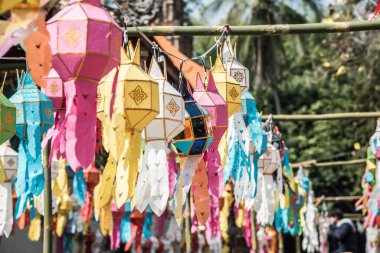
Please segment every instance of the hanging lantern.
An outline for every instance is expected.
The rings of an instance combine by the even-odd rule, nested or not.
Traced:
[[[6,178],[9,180],[14,179],[12,178],[16,177],[17,172],[18,160],[18,156],[17,152],[12,149],[8,141],[0,146],[0,161],[2,164],[6,174]]]
[[[47,27],[51,37],[50,44],[53,56],[53,66],[64,82],[64,94],[67,111],[61,127],[55,130],[59,132],[52,141],[52,149],[62,148],[57,143],[63,142],[65,152],[57,152],[64,154],[66,159],[74,171],[82,167],[87,168],[91,165],[94,159],[96,146],[96,108],[97,84],[101,78],[119,63],[120,56],[119,51],[121,44],[121,30],[111,16],[102,6],[99,0],[71,0],[68,5],[49,20]]]
[[[267,143],[266,135],[265,131],[261,127],[261,118],[257,110],[254,98],[251,93],[245,92],[242,96],[242,113],[244,120],[245,124],[249,130],[248,141],[250,142],[249,153],[249,161],[244,172],[243,179],[243,195],[238,197],[244,199],[246,209],[250,210],[253,204],[254,197],[256,196],[257,191],[258,169],[258,159],[263,153],[266,149]]]
[[[136,207],[142,213],[149,204],[153,211],[158,217],[162,214],[166,207],[169,196],[169,173],[166,150],[168,142],[185,129],[185,106],[181,95],[166,79],[166,67],[164,61],[164,75],[159,66],[156,60],[152,58],[149,74],[159,83],[160,107],[160,112],[145,128],[143,132],[143,136],[146,144],[141,167],[136,187],[136,192],[140,193],[136,197]]]
[[[0,100],[1,98],[0,105],[0,145],[10,138],[15,134],[16,122],[16,109],[14,105],[3,95],[3,89],[5,81],[5,76],[1,87],[0,88]]]
[[[217,88],[220,94],[226,102],[228,107],[228,117],[232,116],[241,109],[241,96],[242,92],[239,83],[233,78],[229,74],[223,65],[220,56],[217,56],[212,72],[215,82]]]
[[[170,143],[170,147],[177,155],[184,156],[189,156],[202,155],[207,149],[213,140],[213,135],[211,119],[210,115],[193,97],[188,88],[183,86],[184,87],[180,87],[180,91],[185,102],[185,130],[183,131],[175,137],[173,139]]]
[[[195,98],[206,111],[208,111],[211,117],[211,122],[214,136],[213,141],[210,145],[204,157],[207,162],[207,167],[210,191],[214,196],[219,197],[219,192],[221,192],[224,185],[223,180],[223,173],[221,169],[221,163],[218,148],[219,142],[227,129],[228,126],[227,105],[223,97],[219,94],[214,81],[213,74],[210,72],[207,79],[207,85],[204,85],[199,74],[197,76],[197,85],[193,94]]]
[[[181,164],[174,191],[174,213],[177,224],[181,225],[183,212],[186,202],[186,198],[190,188],[195,171],[204,153],[213,141],[213,133],[210,114],[195,100],[190,92],[188,87],[186,87],[180,83],[180,92],[185,102],[185,129],[170,142],[170,147],[176,154],[181,156]],[[180,82],[183,81],[181,77]]]
[[[115,184],[115,200],[118,207],[124,204],[128,198],[133,197],[136,182],[141,151],[141,131],[159,114],[159,90],[158,83],[143,70],[140,65],[140,42],[139,40],[133,53],[133,47],[131,42],[128,43],[129,53],[130,57],[128,57],[124,49],[121,49],[121,63],[120,67],[114,69],[106,76],[100,82],[104,89],[110,89],[116,85],[115,90],[115,96],[112,114],[108,114],[108,110],[104,109],[104,118],[110,117],[113,130],[104,133],[108,134],[108,138],[110,154],[109,159],[117,161],[117,168]],[[117,83],[113,82],[117,77]],[[102,189],[100,189],[100,195],[102,195]],[[105,171],[108,169],[106,165]]]
[[[249,70],[239,62],[237,61],[236,56],[236,43],[233,49],[230,41],[229,38],[224,42],[222,54],[223,64],[227,70],[227,71],[231,77],[232,77],[237,81],[238,81],[241,87],[241,94],[243,94],[247,91],[249,90]]]
[[[268,141],[267,149],[258,161],[259,174],[258,179],[258,194],[257,194],[253,205],[257,214],[257,221],[262,225],[270,225],[273,223],[275,211],[275,185],[273,179],[273,173],[277,171],[277,187],[279,188],[283,186],[279,184],[279,180],[282,176],[281,159],[279,151]]]
[[[43,93],[52,100],[54,111],[58,111],[61,108],[64,101],[64,87],[62,79],[60,77],[53,67],[48,74],[44,79],[46,83],[46,86],[41,88],[42,93]]]
[[[16,191],[18,197],[16,217],[18,217],[25,211],[27,199],[30,194],[37,196],[42,192],[44,185],[44,173],[42,164],[41,145],[41,141],[42,137],[54,123],[53,108],[51,100],[40,91],[32,80],[29,72],[23,73],[17,92],[9,99],[16,107],[17,114],[16,123],[16,134],[20,139],[17,176]]]

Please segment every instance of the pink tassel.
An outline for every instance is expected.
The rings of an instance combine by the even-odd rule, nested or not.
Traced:
[[[80,168],[87,168],[91,165],[94,158],[96,139],[96,112],[97,90],[97,86],[91,82],[79,80],[72,80],[65,83],[65,93],[67,108],[66,119],[67,117],[65,133],[66,141],[66,159],[74,171]]]
[[[172,152],[170,152],[168,156],[169,177],[169,196],[172,197],[174,193],[175,180],[176,174],[177,174],[179,169],[176,162],[176,154]]]

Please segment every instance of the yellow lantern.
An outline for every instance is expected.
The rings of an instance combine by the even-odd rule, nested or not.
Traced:
[[[120,66],[115,68],[107,75],[103,79],[100,83],[103,87],[103,91],[106,97],[109,98],[109,90],[114,88],[115,92],[115,96],[112,113],[108,109],[113,107],[106,107],[107,101],[111,103],[110,99],[104,100],[104,111],[98,108],[99,116],[111,126],[112,130],[103,129],[108,132],[104,135],[107,135],[108,145],[110,152],[110,159],[117,161],[117,166],[115,186],[115,200],[118,207],[122,206],[128,198],[133,196],[135,187],[141,150],[141,131],[159,114],[159,84],[140,67],[140,41],[138,40],[136,47],[134,51],[131,42],[128,43],[128,55],[122,47],[121,52],[121,62]],[[99,102],[102,102],[102,97]]]
[[[212,72],[217,89],[220,94],[226,102],[228,107],[228,118],[240,110],[242,106],[241,99],[241,88],[239,83],[232,77],[227,73],[227,71],[223,65],[222,61],[220,56],[217,56]]]

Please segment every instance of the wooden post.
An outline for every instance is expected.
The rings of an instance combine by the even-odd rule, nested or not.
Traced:
[[[53,240],[52,235],[52,199],[51,176],[51,171],[49,167],[50,144],[50,140],[44,150],[43,154],[44,162],[43,160],[44,170],[44,175],[45,179],[44,188],[44,220],[43,241],[43,253],[52,253]]]

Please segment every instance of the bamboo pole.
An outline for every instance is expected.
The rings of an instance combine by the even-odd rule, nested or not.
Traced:
[[[280,253],[284,253],[284,245],[283,236],[283,232],[281,229],[278,233],[279,237],[279,244],[278,248],[279,248],[278,252]]]
[[[273,36],[278,35],[299,34],[322,33],[334,33],[356,31],[361,31],[380,30],[380,20],[369,21],[336,22],[328,23],[318,23],[296,24],[257,25],[233,26],[229,26],[229,33],[232,35],[261,36]],[[184,36],[209,36],[220,35],[222,30],[226,26],[142,26],[137,28],[148,36],[171,36],[175,35]],[[127,28],[129,36],[139,36],[136,28]]]
[[[348,165],[352,165],[361,164],[366,162],[366,159],[355,159],[357,160],[343,161],[325,162],[321,162],[321,163],[310,161],[297,163],[293,163],[290,165],[294,168],[298,168],[302,166],[303,168],[318,167],[330,167]]]
[[[52,246],[53,242],[52,233],[52,200],[51,177],[51,171],[49,167],[49,163],[50,145],[50,140],[44,150],[44,175],[45,179],[44,186],[44,219],[43,242],[43,253],[52,253]]]
[[[347,113],[336,113],[326,114],[304,115],[272,115],[272,119],[274,120],[281,121],[308,121],[329,120],[354,119],[375,118],[379,118],[380,116],[380,112],[349,112]],[[269,115],[263,115],[261,120],[265,120],[268,119]]]
[[[300,235],[296,235],[296,253],[302,253],[301,244],[301,237]]]
[[[252,246],[253,252],[256,252],[258,248],[257,245],[258,244],[257,239],[256,221],[256,214],[253,208],[252,207],[250,211],[251,213],[251,225],[252,241]]]

